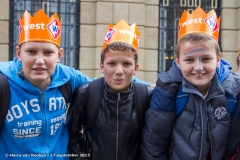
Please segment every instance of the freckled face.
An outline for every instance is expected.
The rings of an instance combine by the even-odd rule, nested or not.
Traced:
[[[51,43],[39,42],[26,42],[21,45],[21,47],[16,47],[18,57],[21,62],[23,67],[21,71],[24,75],[31,83],[37,87],[42,85],[43,84],[49,84],[51,80],[50,78],[54,71],[56,66],[57,61],[59,63],[62,56],[62,49],[60,49],[55,45]]]
[[[132,80],[133,74],[134,76],[138,68],[138,64],[135,64],[135,58],[133,53],[131,53],[124,51],[115,51],[110,49],[105,55],[105,57],[103,63],[100,63],[100,67],[101,71],[104,75],[104,77],[109,88],[108,89],[114,92],[118,92],[127,91]]]
[[[201,93],[207,91],[209,85],[211,80],[215,73],[215,71],[219,64],[221,58],[221,54],[217,55],[215,49],[214,41],[210,41],[206,42],[187,42],[181,46],[180,50],[179,57],[174,57],[177,59],[175,59],[178,65],[181,70],[183,77],[189,82],[198,88],[198,89]]]

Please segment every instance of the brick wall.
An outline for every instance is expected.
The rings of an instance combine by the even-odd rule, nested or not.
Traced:
[[[240,43],[240,1],[238,0],[234,0],[228,1],[222,0],[221,22],[221,37],[220,37],[222,41],[221,43],[222,45],[222,53],[223,57],[226,61],[230,63],[233,68],[233,72],[237,70],[236,58],[238,53],[238,47]]]
[[[9,0],[0,0],[0,32],[0,62],[4,61],[8,61],[9,59],[9,7]]]
[[[82,72],[90,77],[99,77],[103,76],[99,69],[101,48],[105,32],[110,22],[111,23],[116,24],[119,20],[124,19],[129,25],[136,23],[138,26],[141,33],[140,45],[139,54],[139,70],[136,75],[137,78],[150,82],[155,83],[157,78],[158,56],[158,27],[159,21],[158,17],[159,13],[159,0],[116,0],[108,1],[110,0],[94,1],[87,1],[81,0],[80,39],[80,68]]]

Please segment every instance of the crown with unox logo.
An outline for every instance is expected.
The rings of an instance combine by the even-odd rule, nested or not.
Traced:
[[[31,16],[26,10],[24,13],[21,19],[19,19],[19,45],[20,45],[25,42],[32,41],[36,41],[49,42],[54,44],[60,47],[61,33],[62,22],[60,21],[58,16],[56,12],[49,18],[45,12],[41,9],[33,16]]]
[[[179,21],[178,30],[178,39],[179,41],[181,37],[187,34],[194,33],[203,33],[211,35],[214,38],[218,41],[219,32],[220,20],[220,16],[218,19],[214,10],[209,11],[211,12],[206,13],[199,7],[198,7],[191,13],[193,14],[188,13],[185,9]]]
[[[114,26],[113,24],[109,24],[108,28],[107,29],[106,33],[104,37],[104,41],[102,47],[102,52],[106,47],[106,46],[114,42],[121,41],[121,42],[125,42],[131,45],[138,51],[139,45],[140,35],[140,31],[139,33],[138,28],[136,24],[137,23],[135,23],[130,26],[122,19]]]

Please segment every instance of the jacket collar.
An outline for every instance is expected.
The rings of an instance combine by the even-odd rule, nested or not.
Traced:
[[[217,96],[224,95],[224,90],[219,82],[217,75],[215,74],[212,79],[211,82],[210,86],[209,86],[207,98],[206,100],[210,99]],[[182,78],[182,90],[183,92],[194,93],[199,95],[202,96],[202,94],[198,91],[196,87],[190,83],[183,77]]]
[[[129,89],[125,92],[120,92],[119,94],[115,92],[113,92],[108,89],[108,86],[104,78],[104,98],[106,98],[108,100],[113,102],[114,104],[114,101],[118,99],[118,95],[120,95],[120,101],[125,101],[129,99],[132,99],[133,97],[133,82],[131,82]]]
[[[202,96],[195,86],[194,86],[185,79],[182,75],[182,74],[175,61],[174,61],[171,68],[166,72],[159,73],[158,76],[161,81],[165,83],[178,82],[182,82],[182,90],[183,92],[194,93],[199,95]],[[215,74],[211,81],[211,84],[208,93],[210,94],[206,97],[210,97],[224,94],[224,90],[222,86],[220,85],[217,74]],[[225,76],[224,79],[226,80]],[[222,73],[221,75],[223,75]]]

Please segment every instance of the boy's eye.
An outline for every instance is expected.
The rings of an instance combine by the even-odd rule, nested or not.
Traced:
[[[123,64],[126,66],[130,66],[132,64],[127,62]]]
[[[211,58],[202,58],[202,61],[207,61],[211,60]]]
[[[43,52],[46,54],[50,54],[54,52],[48,51]]]
[[[115,63],[114,62],[110,62],[107,64],[113,66]]]
[[[192,59],[185,59],[184,61],[191,63],[189,62],[194,62],[194,60]]]
[[[28,50],[27,52],[31,54],[37,53],[33,50]]]

